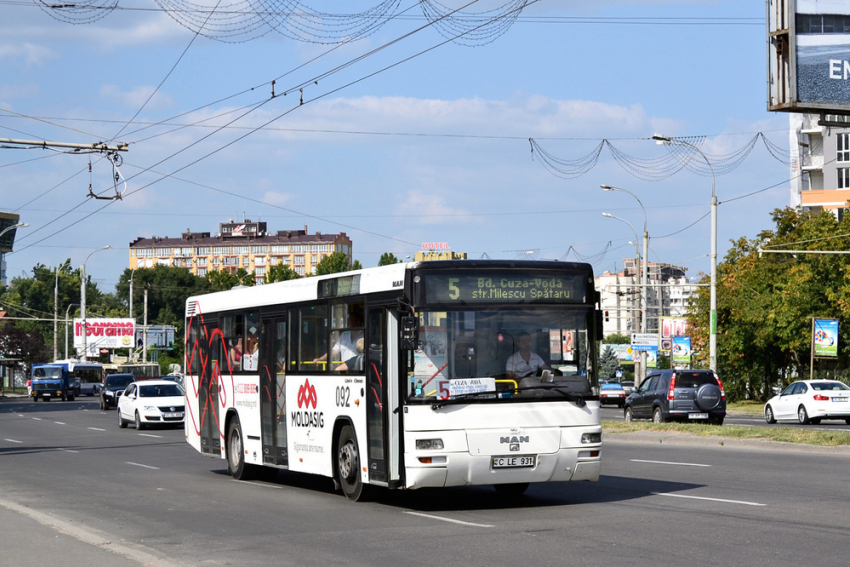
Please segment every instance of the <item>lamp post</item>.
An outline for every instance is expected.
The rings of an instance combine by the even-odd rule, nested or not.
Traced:
[[[692,149],[700,155],[708,166],[712,176],[711,211],[711,236],[710,259],[711,264],[710,287],[710,322],[709,363],[710,369],[717,371],[717,293],[716,289],[717,273],[717,212],[716,179],[713,167],[706,155],[697,146],[679,138],[674,138],[655,134],[651,138],[660,144],[670,144],[683,146]]]
[[[69,304],[66,309],[66,315],[64,320],[65,334],[65,360],[69,360],[68,355],[68,323],[69,311],[72,306],[79,306],[79,304]]]
[[[132,270],[129,285],[129,306],[128,317],[132,319],[133,315],[133,281],[136,269],[135,266]]]
[[[640,271],[641,275],[639,280],[641,284],[639,313],[641,333],[646,331],[646,316],[645,312],[646,308],[645,281],[646,250],[648,237],[646,230],[646,221],[644,228],[644,256],[642,265],[639,251],[638,250],[638,237],[637,232],[631,224],[626,220],[611,214],[603,212],[604,217],[616,219],[628,225],[632,230],[635,236],[636,258],[638,262],[637,267]],[[641,368],[636,374],[635,378],[636,386],[643,380],[645,371],[645,351],[641,351],[640,357],[641,361]],[[602,186],[603,190],[607,186]]]
[[[82,337],[82,362],[87,362],[87,336],[86,313],[86,272],[85,265],[88,260],[94,253],[112,248],[108,245],[107,245],[103,247],[90,252],[81,266],[80,270],[81,274],[81,301]]]

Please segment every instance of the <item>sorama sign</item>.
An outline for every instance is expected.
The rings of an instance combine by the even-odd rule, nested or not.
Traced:
[[[125,318],[86,318],[86,342],[89,349],[93,347],[111,349],[132,347],[135,333],[135,319]],[[74,348],[83,349],[83,320],[79,318],[74,318]]]

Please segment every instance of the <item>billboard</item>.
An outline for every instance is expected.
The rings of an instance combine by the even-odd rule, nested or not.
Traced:
[[[672,363],[674,366],[679,365],[690,365],[691,359],[691,342],[690,337],[684,336],[677,336],[672,338]]]
[[[12,226],[18,224],[20,218],[18,214],[0,212],[0,233],[4,233],[0,237],[0,253],[8,253],[12,252],[17,228],[8,230]]]
[[[834,320],[814,319],[814,335],[813,339],[814,347],[814,356],[821,357],[838,357],[838,320]]]
[[[132,348],[135,330],[135,319],[125,318],[86,318],[86,346],[88,350],[99,349]],[[73,326],[74,332],[74,347],[80,351],[83,347],[83,320],[75,317]]]
[[[845,0],[768,0],[768,57],[769,63],[768,110],[779,111],[850,114],[850,3]]]
[[[688,336],[688,326],[686,317],[661,317],[659,324],[660,340],[661,350],[666,351],[671,351],[673,347],[673,337]]]

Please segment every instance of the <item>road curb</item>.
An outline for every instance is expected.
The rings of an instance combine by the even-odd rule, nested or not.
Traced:
[[[850,446],[821,446],[757,439],[742,439],[719,436],[703,437],[687,433],[660,431],[640,431],[636,432],[603,432],[603,443],[644,444],[687,446],[697,446],[783,452],[817,453],[834,454],[850,456]]]

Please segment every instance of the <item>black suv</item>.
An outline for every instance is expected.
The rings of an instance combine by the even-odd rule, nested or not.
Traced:
[[[129,384],[135,381],[134,374],[112,374],[105,377],[100,393],[100,409],[107,410],[111,407],[117,407],[118,398],[124,391]]]
[[[625,400],[624,416],[625,422],[637,418],[650,418],[657,423],[676,419],[692,421],[699,420],[722,426],[726,413],[725,392],[717,375],[712,370],[653,370],[641,384]]]

